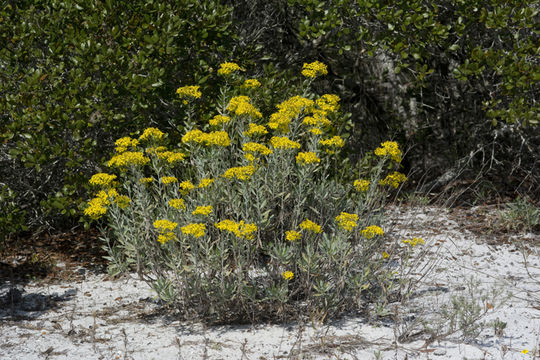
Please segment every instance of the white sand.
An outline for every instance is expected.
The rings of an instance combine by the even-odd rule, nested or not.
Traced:
[[[388,223],[384,230],[409,237],[422,237],[427,240],[413,273],[422,280],[411,300],[404,304],[391,304],[393,315],[368,323],[364,318],[351,317],[320,327],[304,324],[206,327],[201,324],[182,322],[169,317],[162,312],[153,292],[147,285],[131,276],[112,281],[102,274],[89,274],[83,282],[43,286],[32,282],[25,287],[20,300],[12,306],[4,305],[0,310],[0,359],[306,359],[540,359],[540,240],[538,235],[528,234],[514,235],[507,244],[489,245],[490,236],[476,236],[462,226],[448,210],[434,207],[418,208],[392,208],[388,214]],[[449,304],[450,297],[467,292],[467,282],[472,277],[479,282],[472,289],[485,314],[480,320],[487,324],[475,339],[465,339],[459,331],[429,342],[428,333],[421,333],[422,327],[417,321],[422,318],[432,326],[442,321],[441,305]],[[499,288],[512,293],[505,303],[480,296],[484,290],[488,291]],[[496,334],[490,322],[497,319],[507,324],[502,333]],[[429,273],[421,264],[435,264]],[[408,340],[398,337],[407,333],[414,336]]]

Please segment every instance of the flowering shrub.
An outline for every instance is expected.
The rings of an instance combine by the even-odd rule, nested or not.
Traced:
[[[112,270],[119,272],[134,266],[142,278],[151,284],[162,299],[182,306],[184,312],[219,321],[259,316],[285,318],[307,311],[311,316],[322,319],[362,307],[366,299],[376,297],[378,284],[389,280],[392,276],[384,257],[384,232],[380,226],[380,207],[387,192],[406,178],[389,172],[400,165],[401,153],[396,142],[385,142],[375,152],[372,168],[361,175],[369,178],[350,182],[340,178],[331,167],[346,141],[334,132],[339,116],[339,96],[331,94],[294,96],[277,105],[275,113],[263,117],[253,99],[240,93],[255,87],[255,78],[234,87],[226,86],[216,106],[218,112],[204,129],[192,128],[184,134],[180,146],[166,147],[167,136],[157,129],[149,128],[137,139],[125,137],[116,142],[116,152],[108,164],[115,174],[98,173],[89,182],[98,188],[96,197],[90,200],[85,213],[95,219],[106,216],[108,227],[106,233]],[[324,63],[304,64],[303,73],[309,83],[327,72]],[[186,102],[205,97],[196,87],[183,86],[176,93]],[[236,63],[224,63],[217,72],[224,76],[242,70]]]

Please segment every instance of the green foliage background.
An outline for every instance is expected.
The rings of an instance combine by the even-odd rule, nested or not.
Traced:
[[[265,94],[268,105],[284,99],[298,74],[282,69],[301,68],[301,63],[319,60],[329,64],[330,74],[316,86],[341,96],[344,110],[352,115],[346,126],[352,158],[391,137],[410,149],[405,159],[406,170],[413,170],[426,191],[439,190],[458,179],[479,178],[489,180],[497,190],[513,190],[533,196],[539,194],[539,86],[540,72],[538,40],[539,7],[536,1],[440,1],[400,0],[396,1],[348,0],[150,1],[23,0],[3,2],[0,8],[0,183],[3,193],[0,202],[0,237],[27,226],[71,227],[78,218],[83,201],[87,198],[87,178],[101,169],[115,139],[153,125],[175,136],[182,130],[183,110],[173,93],[179,85],[200,84],[206,97],[217,95],[215,69],[223,61],[236,61],[249,70],[265,68],[264,74],[253,73],[276,92]]]

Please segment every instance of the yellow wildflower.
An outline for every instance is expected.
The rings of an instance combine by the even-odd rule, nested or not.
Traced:
[[[181,209],[186,210],[185,201],[182,199],[179,198],[169,199],[168,204],[169,206],[174,208],[177,209]]]
[[[270,140],[271,145],[276,149],[298,149],[302,146],[298,142],[291,140],[284,136],[282,137],[277,137],[273,136]]]
[[[158,231],[162,232],[171,231],[175,230],[178,225],[177,223],[165,219],[162,219],[154,221],[153,225]]]
[[[236,96],[231,99],[226,110],[239,116],[247,116],[257,118],[261,118],[262,114],[251,104],[251,100],[246,96]]]
[[[90,185],[101,186],[110,186],[111,184],[117,177],[116,175],[112,175],[104,173],[98,173],[93,175],[89,181]]]
[[[153,140],[157,140],[161,139],[164,135],[164,133],[160,131],[160,130],[156,128],[151,127],[144,130],[143,134],[139,137],[139,141],[144,141],[152,139]]]
[[[374,154],[381,157],[390,156],[392,160],[396,162],[397,163],[401,162],[401,159],[402,153],[397,143],[393,141],[388,141],[381,143],[381,147],[375,149]]]
[[[176,237],[174,233],[172,232],[165,232],[159,235],[157,241],[161,243],[162,244],[164,244],[169,241],[174,240],[175,240]]]
[[[297,156],[296,157],[296,162],[299,164],[303,165],[315,163],[319,163],[321,161],[314,152],[299,152]]]
[[[150,159],[144,156],[143,152],[135,152],[127,151],[120,154],[113,156],[109,161],[107,165],[110,167],[124,168],[128,166],[142,166],[148,163]]]
[[[182,143],[188,143],[193,142],[202,143],[204,134],[201,130],[197,129],[196,129],[188,131],[182,138]]]
[[[294,275],[294,273],[290,271],[286,271],[282,273],[282,277],[286,280],[288,281],[292,279],[293,279]]]
[[[387,175],[385,179],[379,181],[379,184],[383,185],[387,185],[397,189],[399,187],[400,183],[404,182],[408,179],[407,178],[404,174],[398,172],[394,172],[394,173]]]
[[[331,126],[331,123],[325,115],[319,112],[314,112],[311,116],[307,116],[303,119],[302,124],[308,126],[321,128],[323,127],[327,127],[327,128]]]
[[[244,144],[243,145],[243,151],[246,152],[255,153],[259,153],[263,155],[269,155],[273,153],[273,151],[267,147],[265,145],[253,142],[249,142]]]
[[[250,165],[246,166],[229,168],[222,176],[230,179],[235,178],[239,180],[247,180],[252,176],[255,171],[255,170],[254,166]]]
[[[145,153],[148,155],[154,155],[159,157],[161,156],[163,152],[167,152],[167,148],[164,146],[160,146],[156,147],[149,147],[145,149]]]
[[[353,185],[358,192],[364,192],[368,191],[370,185],[370,181],[362,179],[358,180],[355,180],[353,184]]]
[[[289,230],[291,231],[286,231],[286,240],[290,241],[294,241],[300,239],[301,237],[301,233],[293,230]]]
[[[412,248],[419,244],[424,244],[424,240],[421,238],[411,238],[413,239],[408,239],[402,240],[403,243],[408,245]]]
[[[325,94],[318,99],[316,100],[316,104],[318,107],[324,114],[333,113],[339,110],[339,103],[340,99],[337,95],[331,94]]]
[[[249,127],[247,131],[244,131],[244,135],[252,137],[252,136],[257,135],[263,135],[268,133],[267,129],[263,125],[259,125],[254,123],[249,123],[248,126]]]
[[[383,251],[382,254],[382,258],[385,259],[389,257],[390,255],[385,251]]]
[[[152,182],[153,182],[154,179],[151,177],[144,177],[139,179],[139,183],[144,184],[148,184]]]
[[[319,75],[325,75],[328,73],[326,65],[318,61],[314,61],[316,62],[308,63],[304,63],[303,66],[302,75],[306,77],[314,78]]]
[[[338,224],[338,226],[346,230],[347,231],[352,231],[353,228],[357,226],[358,216],[357,214],[352,214],[344,212],[341,212],[335,219]]]
[[[317,127],[314,127],[309,130],[309,131],[315,135],[320,135],[322,134],[322,130],[321,129]]]
[[[176,92],[179,96],[182,99],[197,98],[197,99],[201,97],[202,93],[199,91],[200,86],[186,86],[182,87],[179,87],[176,91]]]
[[[211,126],[219,126],[225,124],[229,122],[231,118],[229,116],[221,115],[217,115],[208,121]]]
[[[181,227],[181,230],[184,235],[191,235],[197,238],[201,237],[205,235],[206,227],[206,225],[202,223],[192,223],[185,226]]]
[[[217,146],[230,146],[230,139],[228,133],[224,131],[213,131],[209,133],[205,133],[199,130],[191,130],[182,137],[182,142],[185,143],[194,142],[208,146],[216,145]]]
[[[220,63],[220,67],[217,72],[220,75],[228,75],[234,72],[238,71],[243,70],[238,64],[231,62],[226,62],[221,64]]]
[[[163,184],[169,184],[178,182],[178,179],[176,177],[172,176],[165,176],[167,177],[163,177],[160,179]]]
[[[88,202],[88,206],[84,209],[84,214],[95,220],[99,219],[99,218],[105,214],[106,214],[107,210],[106,206],[107,204],[104,200],[98,197],[92,199]]]
[[[179,186],[180,189],[182,194],[186,194],[190,191],[195,188],[195,184],[194,186],[189,180],[187,180],[180,183]]]
[[[252,223],[245,223],[244,221],[236,222],[232,220],[227,219],[214,224],[214,226],[220,230],[229,232],[234,234],[236,237],[250,240],[254,238],[254,234],[258,229],[256,225]]]
[[[247,88],[253,88],[260,87],[261,85],[261,83],[256,79],[246,79],[243,84],[242,87]]]
[[[123,137],[115,141],[116,149],[115,147],[116,152],[121,153],[125,151],[130,147],[136,147],[139,143],[140,142],[136,139],[132,139],[131,137]]]
[[[212,184],[215,180],[211,178],[204,178],[202,179],[201,179],[198,185],[198,188],[203,188],[207,187]]]
[[[268,127],[272,129],[277,130],[283,133],[287,133],[289,130],[289,125],[292,120],[300,115],[304,110],[308,110],[312,109],[314,101],[300,96],[294,96],[284,101],[275,107],[278,107],[278,112],[272,114],[268,123]]]
[[[308,219],[306,219],[299,225],[301,229],[313,232],[314,233],[321,233],[322,231],[321,226],[315,223]]]
[[[365,229],[361,230],[361,234],[365,237],[369,239],[370,239],[378,235],[382,237],[384,233],[382,229],[378,226],[372,225],[373,226],[369,226]]]
[[[345,143],[343,139],[339,136],[335,136],[329,139],[320,140],[319,142],[322,146],[329,147],[339,148],[343,147]]]
[[[191,213],[194,215],[202,215],[207,216],[213,212],[213,207],[210,205],[206,206],[197,206],[197,208]]]

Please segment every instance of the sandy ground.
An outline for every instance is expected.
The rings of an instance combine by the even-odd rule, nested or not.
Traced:
[[[81,280],[51,284],[33,282],[13,288],[0,283],[0,359],[297,359],[540,359],[540,236],[533,234],[494,235],[485,230],[473,231],[487,218],[478,216],[474,209],[458,213],[435,207],[402,207],[389,209],[385,231],[397,237],[423,237],[426,242],[417,256],[410,276],[415,276],[419,282],[409,302],[390,304],[388,315],[377,319],[350,317],[325,325],[301,324],[238,326],[206,326],[199,323],[183,322],[168,316],[147,285],[131,275],[111,281],[104,273],[93,273],[83,268],[79,270]],[[467,303],[458,308],[466,310],[477,306],[481,315],[477,321],[485,323],[474,336],[448,330],[449,320],[444,314],[460,296]],[[426,326],[440,329],[437,336],[425,331]],[[462,317],[456,317],[456,324],[467,319],[467,312],[461,312]],[[496,329],[494,321],[502,324]]]

